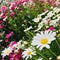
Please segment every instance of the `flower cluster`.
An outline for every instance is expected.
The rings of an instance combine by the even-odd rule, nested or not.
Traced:
[[[18,60],[16,59],[20,60],[18,59],[29,60],[31,59],[36,60],[34,59],[38,60],[36,59],[41,60],[45,60],[43,59],[47,60],[51,58],[49,57],[52,57],[53,60],[53,57],[52,56],[48,55],[51,54],[55,57],[57,57],[57,54],[56,56],[55,51],[54,53],[51,47],[53,46],[51,45],[55,43],[53,42],[57,43],[57,45],[60,49],[58,41],[56,40],[60,38],[60,33],[59,35],[60,30],[58,28],[58,32],[57,30],[57,26],[59,28],[60,26],[59,27],[60,15],[60,8],[54,7],[56,8],[52,8],[51,6],[51,9],[46,11],[41,14],[40,14],[35,18],[32,20],[32,23],[34,23],[34,27],[32,24],[28,29],[27,27],[24,31],[27,36],[26,38],[31,39],[28,41],[21,40],[18,42],[12,41],[6,49],[5,47],[5,51],[4,49],[1,54],[3,59],[5,56],[9,56],[9,59],[11,60],[15,60],[13,59]],[[11,33],[6,35],[6,38],[9,38],[11,36],[12,32]],[[44,51],[46,51],[47,52],[48,50],[48,54],[47,56]]]
[[[39,1],[35,0],[17,0],[13,2],[7,2],[9,3],[5,5],[7,6],[1,6],[0,9],[0,49],[1,47],[0,54],[0,60],[59,60],[60,54],[60,50],[59,52],[60,48],[60,24],[59,26],[60,22],[60,8],[56,7],[51,7],[50,9],[50,5],[54,6],[60,4],[56,2],[60,2],[57,0],[58,1],[50,0],[40,0],[42,1],[38,0]]]

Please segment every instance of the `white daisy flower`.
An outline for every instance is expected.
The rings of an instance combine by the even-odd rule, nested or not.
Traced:
[[[47,15],[49,17],[51,17],[56,14],[52,11],[50,11]]]
[[[35,34],[37,35],[33,37],[32,45],[35,46],[41,50],[45,47],[48,48],[50,48],[49,44],[54,40],[55,40],[56,32],[48,31],[42,31],[41,34]]]
[[[60,12],[60,8],[55,7],[53,10],[55,13],[59,13]]]
[[[7,55],[8,55],[12,52],[12,48],[10,47],[8,48],[4,48],[6,49],[2,51],[1,55],[4,57]]]
[[[32,55],[36,55],[36,52],[34,50],[34,48],[33,50],[30,46],[30,48],[26,49],[25,50],[22,54],[24,56],[22,57],[26,59],[25,60],[29,59],[27,58],[32,58]]]

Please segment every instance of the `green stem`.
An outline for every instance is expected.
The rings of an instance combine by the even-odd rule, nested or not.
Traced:
[[[49,48],[49,52],[55,56],[56,57],[58,56],[50,49]]]
[[[55,40],[59,48],[60,48],[60,46],[57,40]]]
[[[36,60],[37,60],[35,57],[31,59]]]
[[[46,60],[48,60],[46,57],[39,52],[36,53],[38,54],[43,58]]]

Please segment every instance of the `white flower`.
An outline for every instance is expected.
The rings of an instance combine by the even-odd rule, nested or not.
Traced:
[[[1,38],[0,42],[4,41],[2,40]]]
[[[52,11],[50,11],[47,15],[49,17],[51,17],[56,14]]]
[[[29,43],[27,41],[23,41],[23,44],[26,45]]]
[[[33,21],[37,23],[40,21],[40,18],[34,18]]]
[[[60,18],[60,14],[56,15],[53,17],[53,19],[58,18]]]
[[[53,10],[55,13],[59,13],[60,12],[60,8],[55,7]]]
[[[51,9],[53,9],[53,6],[51,6]]]
[[[50,60],[52,60],[51,56],[49,59]]]
[[[30,46],[28,49],[24,49],[26,50],[22,53],[23,57],[24,59],[25,57],[25,60],[29,59],[27,58],[32,58],[32,55],[36,55],[34,49],[33,50]]]
[[[59,19],[51,20],[50,23],[50,27],[51,25],[56,26],[58,24],[56,24],[60,19],[58,18]]]
[[[48,48],[50,48],[49,44],[54,40],[55,40],[56,32],[48,31],[42,31],[41,34],[37,33],[39,34],[35,34],[37,35],[33,37],[32,45],[35,46],[41,50],[45,47]]]
[[[0,0],[0,4],[2,1],[3,0]]]
[[[40,60],[42,60],[42,58],[37,59]]]
[[[38,24],[38,29],[33,32],[35,32],[39,31],[43,26],[43,22],[42,22]]]
[[[47,13],[48,11],[47,9],[47,11],[43,13],[38,15],[37,18],[34,18],[33,21],[37,23],[43,18],[41,16]]]
[[[20,49],[24,49],[24,44],[23,44],[21,39],[18,43],[13,45],[14,49],[15,48],[14,52],[18,52]]]
[[[33,28],[31,27],[33,26],[30,26],[30,27],[24,30],[24,32],[28,31]]]
[[[8,55],[12,52],[12,48],[8,47],[10,48],[4,48],[6,49],[2,51],[1,55],[4,57],[7,55]]]

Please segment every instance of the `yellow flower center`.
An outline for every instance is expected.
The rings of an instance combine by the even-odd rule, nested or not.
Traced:
[[[60,37],[60,34],[58,34],[57,37]]]
[[[40,41],[41,42],[39,43],[46,44],[48,43],[48,39],[46,38],[42,38]]]
[[[28,51],[27,54],[30,55],[33,53],[30,51]]]
[[[10,50],[7,50],[7,53],[10,53]]]

